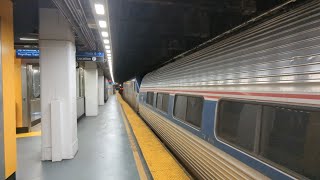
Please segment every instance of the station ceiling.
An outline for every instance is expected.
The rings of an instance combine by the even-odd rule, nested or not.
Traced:
[[[135,77],[141,77],[145,74],[155,69],[175,56],[192,48],[266,11],[279,4],[285,2],[285,0],[182,0],[108,0],[110,15],[110,25],[112,37],[114,77],[116,82],[122,82]],[[14,0],[14,20],[15,42],[15,47],[37,47],[37,42],[21,42],[18,38],[26,35],[38,37],[38,16],[39,0]],[[96,36],[97,32],[92,25],[94,21],[90,5],[86,0],[78,0],[82,3],[83,10],[91,27],[93,34]],[[78,37],[76,44],[78,49],[88,49]],[[103,44],[97,43],[96,50],[103,50]],[[40,0],[45,1],[52,7],[50,0]],[[99,41],[100,37],[96,37],[95,41]]]

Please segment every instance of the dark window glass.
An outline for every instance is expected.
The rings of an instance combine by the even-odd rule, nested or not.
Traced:
[[[152,92],[147,92],[147,96],[146,103],[152,106],[153,106],[153,101],[154,93]]]
[[[179,119],[184,120],[186,119],[186,115],[187,103],[187,98],[186,96],[176,95],[175,97],[174,112],[174,116]]]
[[[202,112],[203,103],[203,99],[199,97],[188,97],[187,106],[187,110],[186,121],[190,123],[195,126],[199,127],[201,126]]]
[[[254,149],[255,135],[256,137],[255,131],[257,119],[259,112],[260,105],[249,104],[238,102],[221,101],[219,115],[219,119],[218,123],[217,132],[218,136],[227,141],[231,143],[248,151],[253,151]]]
[[[196,97],[181,95],[176,95],[175,97],[174,116],[179,119],[187,122],[195,126],[200,127],[201,127],[202,113],[203,103],[203,99],[200,97]]]
[[[163,94],[162,101],[162,111],[166,112],[167,114],[168,112],[169,98],[169,94]]]
[[[157,94],[157,103],[156,105],[157,109],[161,110],[167,113],[168,111],[169,95],[170,94],[158,93]]]
[[[253,104],[253,103],[227,101],[223,100],[220,104],[219,109],[219,118],[217,124],[217,135],[227,142],[245,150],[249,151],[258,158],[290,170],[295,173],[290,173],[313,179],[320,179],[320,128],[320,112],[309,108],[278,105],[272,105],[260,103]]]
[[[157,95],[157,100],[156,105],[157,109],[163,110],[162,109],[162,104],[163,98],[163,94],[159,93]]]
[[[267,159],[285,167],[300,174],[312,179],[320,179],[320,112],[316,112],[299,109],[271,106],[264,106],[263,108],[262,123],[260,149],[260,155]]]

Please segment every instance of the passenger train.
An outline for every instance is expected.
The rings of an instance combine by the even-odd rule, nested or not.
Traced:
[[[313,0],[294,7],[289,11],[283,12],[279,15],[261,21],[230,36],[216,40],[208,46],[180,58],[144,76],[140,88],[134,80],[126,83],[124,90],[124,97],[140,114],[149,125],[196,178],[201,179],[320,179],[320,0]]]
[[[137,98],[138,98],[139,92],[139,86],[136,80],[134,78],[133,80],[123,83],[123,97],[131,106],[135,111],[138,111],[138,106],[139,106]]]

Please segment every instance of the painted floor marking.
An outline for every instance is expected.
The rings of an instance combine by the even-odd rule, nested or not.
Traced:
[[[41,136],[41,131],[35,131],[37,132],[32,132],[24,133],[16,134],[16,138],[23,138],[30,137]]]

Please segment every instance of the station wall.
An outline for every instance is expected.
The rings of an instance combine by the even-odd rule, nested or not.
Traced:
[[[15,96],[14,71],[14,44],[13,21],[13,5],[11,0],[0,0],[1,31],[2,51],[2,67],[3,95],[3,115],[4,123],[3,121],[4,129],[4,149],[5,171],[5,178],[7,178],[13,174],[16,170],[16,125],[15,100]]]

